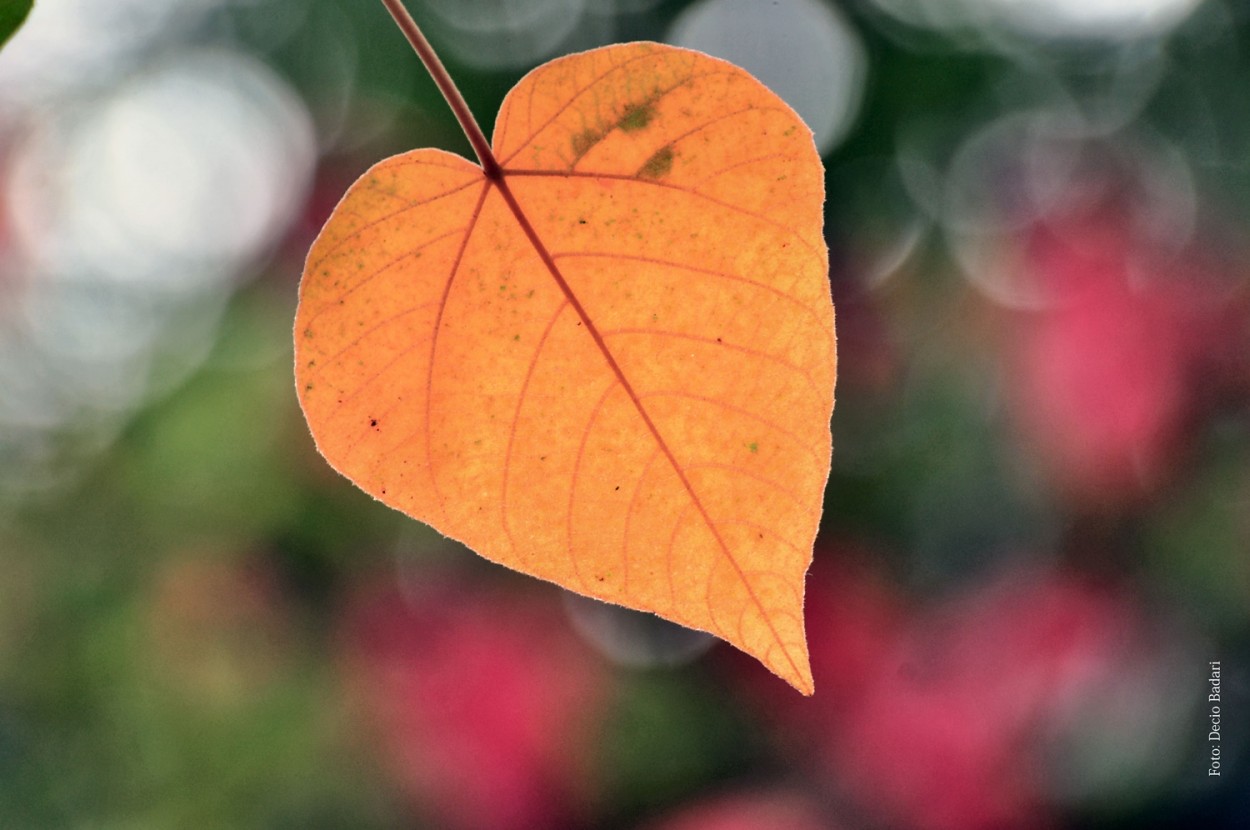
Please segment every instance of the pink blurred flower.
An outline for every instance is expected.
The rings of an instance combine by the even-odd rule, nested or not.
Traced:
[[[561,827],[586,806],[591,788],[589,769],[592,732],[607,690],[603,668],[569,630],[557,603],[514,592],[485,592],[462,585],[436,582],[423,586],[420,597],[410,603],[390,586],[360,591],[345,620],[348,678],[359,690],[382,752],[399,784],[420,807],[434,813],[441,827],[475,830],[514,830]]]
[[[772,729],[791,752],[804,753],[831,731],[836,730],[850,708],[859,705],[866,691],[864,681],[875,669],[883,652],[901,635],[908,620],[906,606],[882,576],[861,563],[873,560],[870,552],[851,544],[818,546],[807,582],[805,605],[808,644],[816,691],[814,698],[803,698],[762,668],[754,661],[731,649],[721,649],[715,654],[734,669],[746,688],[754,715]]]
[[[1064,573],[1010,572],[930,608],[913,607],[889,590],[885,581],[864,568],[842,566],[845,558],[820,551],[809,586],[808,631],[817,694],[809,700],[777,693],[763,684],[751,683],[758,709],[775,712],[778,741],[789,758],[813,770],[817,784],[834,788],[886,826],[924,830],[1048,827],[1052,824],[1057,799],[1049,780],[1051,752],[1084,702],[1102,696],[1143,634],[1138,610],[1125,596]]]
[[[1094,216],[1070,217],[1034,227],[1024,242],[1027,260],[1053,304],[1044,310],[1025,316],[1011,332],[1007,381],[1017,423],[1041,466],[1072,502],[1094,508],[1117,507],[1150,495],[1172,476],[1194,422],[1198,394],[1224,382],[1211,369],[1230,365],[1229,343],[1250,346],[1250,317],[1200,250],[1167,257],[1135,237],[1121,213],[1108,209]]]
[[[836,707],[857,704],[862,696],[862,678],[879,660],[883,648],[900,636],[907,621],[908,609],[883,576],[861,566],[830,562],[814,569],[807,605],[809,618],[823,629],[820,637],[812,637],[809,645],[813,664],[821,667],[821,694],[831,697]]]
[[[1134,613],[1118,599],[1067,576],[1012,574],[915,617],[907,632],[882,654],[867,682],[862,702],[843,722],[837,739],[828,743],[828,756],[844,783],[863,802],[903,826],[923,828],[1011,828],[1047,826],[1048,791],[1039,732],[1068,710],[1072,700],[1092,691],[1100,680],[1115,670],[1117,655],[1131,637]]]
[[[691,804],[647,826],[647,830],[834,830],[834,825],[825,819],[810,799],[798,793],[778,790],[728,794]]]

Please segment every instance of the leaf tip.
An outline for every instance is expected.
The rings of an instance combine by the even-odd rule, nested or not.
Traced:
[[[814,681],[806,648],[804,648],[801,659],[787,662],[786,666],[788,670],[784,674],[778,673],[781,677],[803,696],[810,697],[814,694]]]

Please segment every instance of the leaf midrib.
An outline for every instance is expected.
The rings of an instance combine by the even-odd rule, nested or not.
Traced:
[[[532,246],[571,306],[575,310],[593,341],[636,409],[660,450],[664,454],[721,550],[745,588],[751,601],[758,610],[773,639],[780,647],[796,679],[804,676],[791,653],[790,645],[782,639],[754,588],[708,512],[665,439],[641,402],[640,398],[608,347],[604,338],[565,278],[506,182],[510,171],[504,169],[498,177],[487,177],[488,184],[496,187]]]

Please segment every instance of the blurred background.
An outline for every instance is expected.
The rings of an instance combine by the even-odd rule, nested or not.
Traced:
[[[1250,5],[1234,0],[408,0],[488,132],[503,95],[525,71],[550,57],[607,43],[649,38],[703,50],[743,65],[790,102],[811,125],[827,167],[827,228],[840,348],[833,468],[809,589],[807,620],[817,694],[804,700],[753,662],[702,636],[574,597],[489,564],[358,492],[318,457],[294,399],[291,330],[298,277],[311,240],[346,187],[375,160],[420,145],[471,154],[449,111],[380,3],[351,0],[42,0],[0,55],[0,828],[608,828],[658,830],[1247,827],[1250,792]],[[1210,742],[1212,661],[1221,666],[1221,741]]]

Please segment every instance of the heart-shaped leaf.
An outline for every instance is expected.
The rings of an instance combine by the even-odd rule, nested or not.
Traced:
[[[365,491],[495,561],[582,593],[714,633],[746,651],[806,694],[813,690],[802,619],[803,589],[829,469],[835,345],[822,226],[823,170],[809,130],[791,109],[745,71],[702,54],[649,42],[603,48],[551,61],[528,74],[506,97],[495,127],[492,170],[441,150],[416,150],[380,162],[352,186],[312,247],[304,273],[295,330],[298,393],[317,446],[331,464]]]

